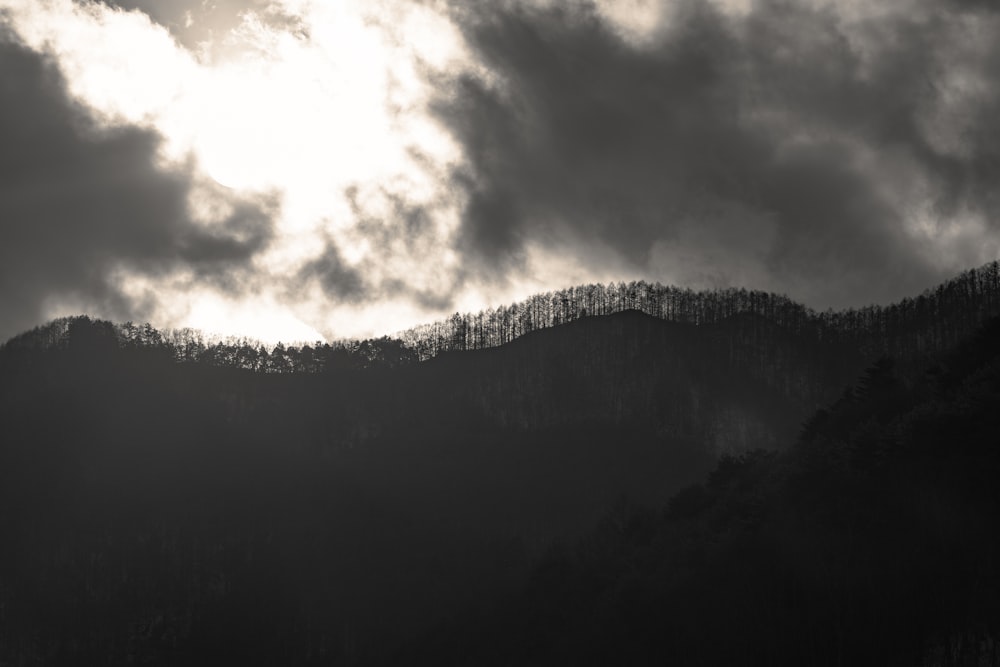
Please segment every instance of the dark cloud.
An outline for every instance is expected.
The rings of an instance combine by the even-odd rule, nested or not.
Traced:
[[[395,261],[396,246],[402,244],[412,251],[417,248],[426,247],[428,263],[440,251],[440,247],[428,248],[428,237],[434,234],[435,206],[445,206],[446,202],[434,204],[414,204],[401,194],[384,185],[378,185],[372,194],[388,206],[388,215],[374,215],[367,211],[360,188],[356,186],[349,187],[345,194],[353,216],[352,236],[363,238],[370,251],[359,263],[352,265],[345,261],[338,240],[332,234],[326,237],[323,250],[318,257],[308,262],[292,276],[287,292],[290,296],[301,289],[303,284],[317,283],[325,295],[335,302],[357,304],[379,302],[386,299],[406,299],[426,310],[438,312],[452,308],[456,288],[466,273],[461,267],[445,271],[444,279],[431,286],[421,284],[420,276],[408,276],[406,280],[386,274],[385,269]]]
[[[452,177],[467,199],[459,245],[469,259],[502,280],[532,243],[560,253],[577,252],[646,276],[688,282],[753,282],[758,286],[786,291],[819,307],[891,300],[924,289],[967,262],[985,261],[970,248],[947,265],[919,235],[910,232],[918,202],[905,198],[920,193],[943,226],[964,213],[998,221],[1000,65],[998,40],[983,40],[987,2],[911,3],[910,12],[883,11],[849,21],[832,9],[805,2],[758,1],[748,16],[725,15],[709,3],[680,0],[648,41],[628,40],[586,2],[463,6],[454,12],[473,51],[491,73],[458,75],[440,93],[433,110],[464,147],[467,160]]]
[[[345,263],[335,241],[328,239],[324,251],[319,257],[308,262],[298,271],[293,283],[299,287],[304,283],[316,281],[327,295],[331,296],[342,302],[357,303],[367,296],[369,288],[365,283],[361,272]]]
[[[123,319],[144,317],[155,304],[126,297],[116,276],[121,271],[157,276],[176,269],[186,269],[197,280],[235,291],[242,290],[248,262],[268,243],[271,231],[268,203],[220,199],[232,209],[225,218],[209,225],[191,219],[188,201],[193,186],[188,173],[163,171],[154,164],[159,136],[137,128],[101,129],[91,124],[86,113],[68,100],[59,70],[0,31],[0,184],[0,339],[40,323],[53,303],[74,304],[98,314]]]

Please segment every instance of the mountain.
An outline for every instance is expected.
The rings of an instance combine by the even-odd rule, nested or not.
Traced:
[[[705,481],[681,490],[661,510],[621,503],[582,540],[552,548],[537,562],[523,588],[497,602],[491,609],[442,625],[388,660],[384,664],[450,665],[849,665],[1000,665],[1000,490],[996,483],[1000,470],[1000,319],[993,319],[977,336],[908,380],[887,357],[870,367],[850,392],[809,420],[793,447],[781,453],[761,450],[723,457]]]
[[[869,418],[845,408],[846,390],[882,353],[893,352],[895,375],[909,387],[998,309],[995,265],[987,265],[914,300],[883,309],[816,314],[777,296],[741,291],[698,294],[640,285],[573,291],[554,308],[552,295],[501,312],[452,319],[419,337],[267,349],[247,341],[207,343],[193,332],[160,332],[150,327],[68,317],[17,337],[0,348],[0,536],[0,662],[60,664],[354,664],[398,657],[393,647],[418,646],[434,657],[434,644],[419,639],[437,625],[516,596],[553,544],[572,544],[617,506],[662,506],[679,491],[706,478],[719,460],[758,461],[757,450],[782,451],[802,431],[855,427]]]

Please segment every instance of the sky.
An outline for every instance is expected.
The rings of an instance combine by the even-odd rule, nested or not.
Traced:
[[[737,286],[780,292],[819,310],[897,301],[1000,256],[1000,4],[989,0],[527,0],[0,0],[0,340],[59,316],[81,314],[252,337],[271,342],[382,335],[459,312],[476,311],[573,284],[642,279],[700,289]]]

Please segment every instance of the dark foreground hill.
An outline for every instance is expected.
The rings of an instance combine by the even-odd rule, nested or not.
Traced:
[[[719,452],[775,443],[798,427],[811,406],[730,355],[730,329],[676,324],[631,312],[576,322],[532,334],[501,348],[444,354],[428,362],[397,367],[343,368],[331,372],[276,374],[202,363],[177,363],[169,348],[123,346],[106,323],[74,319],[58,346],[8,348],[0,389],[4,444],[0,452],[0,564],[5,572],[0,597],[8,621],[0,630],[5,660],[37,659],[49,664],[121,664],[147,656],[166,664],[304,664],[364,656],[519,584],[529,564],[555,539],[575,539],[623,495],[656,504],[708,472]],[[806,376],[823,374],[801,359]]]
[[[439,350],[433,359],[416,364],[405,348],[387,339],[346,347],[263,350],[251,347],[169,342],[156,330],[75,318],[13,340],[0,351],[0,662],[55,665],[348,664],[391,658],[405,665],[404,645],[436,665],[454,645],[420,641],[431,628],[476,609],[488,617],[496,599],[516,600],[534,564],[555,543],[574,543],[627,496],[632,503],[655,507],[711,471],[721,453],[739,457],[758,448],[781,449],[820,406],[832,404],[884,348],[901,351],[893,372],[905,387],[917,386],[946,342],[969,330],[995,305],[994,292],[977,287],[944,300],[952,312],[971,299],[970,315],[941,323],[914,305],[920,319],[869,313],[845,327],[792,317],[766,305],[696,321],[672,321],[633,311],[588,317],[524,334],[499,348]],[[843,406],[809,421],[809,431],[882,427]],[[594,633],[595,655],[607,655],[624,635]],[[694,564],[677,569],[666,551],[651,556],[682,581]],[[488,644],[462,643],[473,664],[493,654]],[[549,654],[496,652],[513,665]],[[540,602],[556,610],[573,602],[541,592]],[[701,507],[697,490],[675,501]],[[841,465],[840,453],[816,466]],[[831,493],[850,493],[831,481]]]
[[[792,448],[783,452],[753,451],[723,458],[705,481],[678,492],[661,510],[620,504],[581,541],[554,547],[534,566],[526,586],[485,612],[444,625],[390,658],[385,664],[430,665],[876,665],[1000,666],[1000,397],[1000,320],[993,320],[976,337],[915,376],[903,377],[892,360],[884,357],[866,371],[854,389],[809,420]]]

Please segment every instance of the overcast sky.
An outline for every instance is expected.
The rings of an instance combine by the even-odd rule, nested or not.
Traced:
[[[479,2],[432,0],[120,0],[106,3],[65,0],[0,0],[0,340],[56,316],[78,313],[283,340],[390,333],[452,312],[475,310],[572,284],[638,279],[695,287],[744,286],[782,292],[817,309],[889,303],[1000,255],[1000,5],[989,0],[700,0],[538,0]]]

